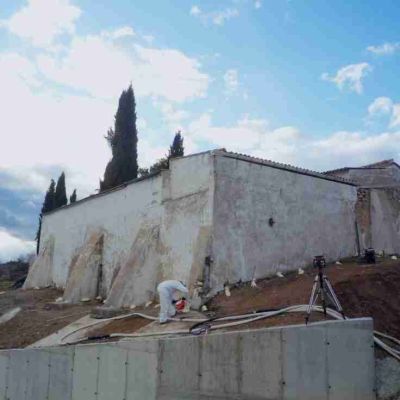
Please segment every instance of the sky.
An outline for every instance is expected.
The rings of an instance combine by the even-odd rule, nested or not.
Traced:
[[[222,147],[229,150],[320,171],[346,166],[357,166],[389,158],[400,159],[400,82],[398,78],[400,62],[400,6],[392,1],[353,0],[336,0],[331,2],[290,0],[160,0],[156,2],[138,0],[2,0],[0,10],[0,102],[1,106],[0,153],[0,262],[33,250],[39,212],[50,181],[65,171],[68,196],[76,187],[79,198],[95,193],[111,155],[104,136],[113,123],[119,95],[132,83],[136,96],[139,163],[143,168],[165,155],[176,131],[182,130],[186,154]]]

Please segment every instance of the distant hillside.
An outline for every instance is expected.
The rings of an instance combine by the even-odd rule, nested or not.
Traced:
[[[28,273],[29,263],[21,261],[12,261],[4,263],[0,263],[0,280],[15,281],[23,277]]]

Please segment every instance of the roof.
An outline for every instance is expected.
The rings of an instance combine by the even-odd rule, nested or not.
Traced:
[[[315,171],[298,167],[293,166],[288,164],[280,163],[265,159],[254,157],[239,153],[231,152],[227,151],[223,149],[213,151],[213,154],[217,154],[223,156],[266,166],[273,168],[284,170],[321,179],[327,180],[349,185],[356,186],[356,183],[353,182],[344,178],[331,176]]]
[[[329,174],[334,174],[351,170],[358,169],[383,169],[388,167],[392,165],[394,165],[400,168],[400,165],[397,164],[394,160],[395,159],[386,159],[388,160],[384,160],[374,163],[358,167],[345,167],[324,172],[324,174],[331,175]]]

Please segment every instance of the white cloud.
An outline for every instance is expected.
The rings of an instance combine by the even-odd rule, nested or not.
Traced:
[[[187,134],[194,143],[208,142],[211,146],[219,148],[223,147],[236,152],[248,154],[262,158],[312,169],[322,171],[349,165],[359,165],[371,163],[383,159],[400,157],[400,131],[392,132],[383,132],[376,134],[368,134],[364,132],[352,132],[344,131],[334,132],[326,137],[320,138],[303,134],[294,126],[284,126],[276,128],[271,128],[265,119],[256,119],[245,116],[229,126],[217,126],[213,124],[211,114],[206,113],[190,124],[186,130]]]
[[[168,124],[169,131],[174,132],[184,129],[184,121],[186,121],[190,115],[186,110],[177,108],[171,103],[163,102],[160,104],[155,103],[155,106],[159,108],[163,116],[163,120]]]
[[[400,103],[394,103],[391,98],[385,97],[378,97],[372,102],[368,108],[369,117],[372,118],[382,116],[386,116],[386,115],[390,116],[389,128],[395,128],[400,126]]]
[[[368,112],[370,116],[387,114],[391,113],[393,105],[393,103],[391,99],[387,97],[378,97],[370,104],[368,108]]]
[[[400,43],[389,43],[387,42],[383,44],[376,46],[369,46],[367,47],[367,51],[371,52],[377,55],[390,55],[395,53],[396,51],[400,50]]]
[[[200,8],[196,5],[195,5],[191,7],[190,11],[190,15],[196,16],[201,14],[201,12]]]
[[[152,44],[154,40],[154,36],[150,35],[142,35],[143,40],[147,43],[150,44]]]
[[[146,120],[143,118],[138,118],[137,121],[137,127],[139,130],[144,129],[146,129],[148,125]]]
[[[39,77],[33,64],[28,60],[14,54],[0,55],[0,104],[7,104],[7,113],[2,113],[2,136],[6,134],[7,146],[0,146],[0,167],[14,173],[15,181],[25,179],[25,184],[39,190],[48,187],[49,166],[70,167],[66,178],[71,180],[71,175],[75,174],[76,182],[69,182],[85,188],[86,192],[97,186],[99,177],[109,155],[103,135],[112,123],[116,104],[84,96],[68,95],[61,95],[34,85]],[[88,152],[94,153],[97,157],[88,157]],[[21,117],[21,104],[25,106]]]
[[[203,12],[197,5],[191,6],[190,15],[191,15],[199,19],[202,23],[207,24],[211,23],[218,26],[222,26],[227,21],[231,19],[239,16],[239,12],[237,8],[227,8],[223,10],[207,12]]]
[[[229,8],[224,10],[217,12],[212,16],[212,20],[215,25],[222,25],[227,21],[239,15],[239,11],[237,9],[233,8]]]
[[[122,88],[126,87],[128,79],[124,79],[119,88],[115,88],[115,97],[108,99],[83,95],[68,94],[43,88],[40,73],[32,62],[21,56],[14,54],[0,54],[0,104],[7,104],[7,113],[2,113],[2,129],[0,135],[8,146],[0,146],[0,171],[7,175],[7,181],[1,180],[0,186],[19,191],[28,189],[43,193],[47,188],[51,178],[56,179],[63,169],[66,173],[68,194],[77,187],[79,198],[92,194],[97,187],[111,154],[103,137],[106,133],[108,127],[112,126],[118,97]],[[144,167],[166,153],[166,147],[153,146],[146,137],[145,132],[140,132],[139,143],[139,164]],[[171,130],[171,134],[182,125],[188,113],[174,103],[162,100],[162,113]],[[147,129],[146,122],[139,118],[138,127],[143,130]],[[96,93],[97,86],[93,80],[93,93]],[[190,144],[188,139],[186,148],[195,149]],[[24,105],[23,117],[21,117],[21,104]]]
[[[392,115],[391,119],[390,124],[389,126],[392,128],[400,126],[400,104],[394,104],[393,107]]]
[[[201,71],[201,66],[198,61],[175,49],[162,49],[145,47],[137,45],[128,48],[118,45],[113,41],[101,36],[92,35],[84,37],[74,37],[67,53],[63,58],[56,58],[51,55],[43,55],[38,58],[38,65],[42,73],[52,80],[86,92],[92,96],[104,98],[113,98],[132,80],[137,96],[155,96],[178,102],[205,96],[209,82],[209,76]]]
[[[198,118],[190,123],[188,130],[188,135],[197,141],[205,141],[218,147],[225,147],[229,142],[229,146],[234,150],[252,148],[259,140],[259,134],[255,131],[239,125],[239,124],[227,127],[223,126],[214,126],[212,123],[212,116],[208,113],[204,113]]]
[[[256,9],[260,9],[262,7],[262,3],[261,0],[256,0],[254,3],[255,10]]]
[[[310,153],[314,162],[323,157],[327,157],[331,158],[330,164],[334,167],[356,164],[360,165],[388,158],[395,158],[399,156],[400,148],[400,144],[398,145],[400,138],[400,132],[392,132],[394,133],[385,132],[378,134],[370,135],[360,132],[355,132],[341,131],[333,134],[326,138],[315,141],[310,147]]]
[[[331,81],[337,85],[340,90],[347,86],[349,90],[354,91],[359,94],[361,94],[363,90],[362,79],[373,69],[369,64],[364,62],[365,63],[353,64],[349,65],[342,68],[338,70],[335,76],[330,76],[329,74],[325,73],[321,76],[323,80]]]
[[[67,189],[69,193],[77,187],[79,199],[94,192],[111,155],[103,136],[113,123],[118,97],[123,89],[132,81],[137,97],[146,96],[158,99],[169,106],[164,108],[164,116],[170,125],[179,126],[186,113],[176,103],[206,96],[209,82],[209,76],[202,72],[200,63],[195,59],[176,49],[162,49],[137,45],[143,36],[138,37],[130,26],[125,26],[112,30],[105,30],[96,35],[81,36],[73,35],[61,52],[49,53],[38,51],[28,58],[16,53],[0,53],[0,104],[7,104],[7,112],[2,114],[2,128],[0,136],[6,135],[7,145],[0,147],[0,171],[3,177],[0,185],[16,191],[29,190],[33,193],[45,193],[51,177],[56,179],[63,169],[67,177]],[[49,36],[31,36],[20,34],[21,38],[43,45],[60,46],[59,35],[74,32],[74,22],[77,17],[79,13],[70,13],[70,23],[61,17]],[[22,9],[7,21],[3,22],[10,30],[23,15],[25,26],[36,26],[38,15],[42,15],[43,2],[30,1],[27,7]],[[139,164],[144,167],[165,154],[166,148],[155,147],[145,134],[139,138]],[[48,10],[63,6],[74,9],[67,0],[55,0]],[[146,121],[138,119],[138,127],[147,130]],[[21,117],[21,103],[24,109]]]
[[[0,228],[0,262],[4,262],[17,259],[18,257],[26,255],[35,251],[35,242],[23,240],[12,235],[8,232]]]
[[[133,75],[133,81],[136,89],[139,95],[158,96],[172,101],[181,102],[198,97],[205,97],[209,82],[208,75],[200,71],[202,65],[195,59],[189,57],[180,51],[175,49],[165,49],[147,48],[139,46],[135,46],[138,57],[138,61],[135,62],[134,69],[138,73]]]
[[[106,31],[102,32],[102,35],[116,40],[122,38],[131,37],[135,36],[135,33],[132,27],[126,26],[115,29],[116,30],[111,31]]]
[[[239,84],[238,71],[234,69],[230,69],[225,72],[225,73],[223,77],[225,86],[225,90],[227,94],[231,94],[235,92],[238,88]]]
[[[287,146],[291,146],[289,142],[298,138],[299,134],[295,128],[291,127],[283,127],[273,130],[269,128],[267,120],[250,118],[246,115],[230,126],[214,126],[212,123],[212,117],[210,113],[205,113],[191,123],[187,129],[188,134],[194,141],[205,141],[217,147],[228,147],[233,151],[254,153],[257,150],[268,156],[281,155],[281,151],[287,153]]]
[[[1,26],[5,27],[12,33],[23,39],[27,39],[33,43],[36,47],[47,47],[51,46],[57,37],[64,34],[73,34],[75,30],[75,22],[81,16],[81,11],[79,7],[75,6],[68,0],[28,0],[27,5],[23,7],[8,19],[1,22]]]

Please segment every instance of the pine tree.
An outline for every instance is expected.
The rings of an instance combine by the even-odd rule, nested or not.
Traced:
[[[42,217],[44,213],[51,211],[56,208],[55,197],[55,183],[53,179],[52,178],[49,188],[46,193],[45,197],[39,217],[39,223],[38,228],[35,239],[37,244],[36,249],[37,254],[39,253],[40,243],[41,228],[42,222]]]
[[[76,190],[75,188],[71,196],[70,197],[70,204],[75,203],[77,201],[77,197]]]
[[[118,108],[115,118],[115,125],[114,129],[109,129],[105,137],[111,148],[112,154],[112,158],[106,168],[104,175],[104,180],[100,182],[100,192],[119,185],[127,181],[137,178],[138,174],[137,155],[137,146],[136,111],[135,99],[132,84],[128,89],[123,91],[120,97]]]
[[[181,131],[178,131],[175,135],[172,145],[170,147],[169,154],[169,158],[171,158],[180,157],[184,155],[183,138],[182,134],[181,136]]]
[[[55,208],[58,208],[63,206],[67,204],[67,200],[65,182],[65,175],[63,171],[62,173],[58,179],[55,192]]]

